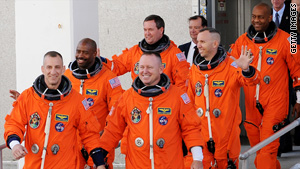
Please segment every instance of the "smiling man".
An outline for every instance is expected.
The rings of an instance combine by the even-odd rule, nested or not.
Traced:
[[[169,76],[171,83],[179,87],[186,92],[186,83],[189,66],[184,55],[181,51],[172,40],[170,40],[168,36],[164,34],[165,29],[165,25],[164,21],[160,16],[156,15],[150,15],[145,18],[143,23],[144,35],[144,39],[134,46],[129,49],[126,48],[123,53],[118,56],[116,55],[112,56],[112,61],[105,59],[107,63],[107,66],[111,68],[111,70],[119,76],[131,71],[131,76],[133,80],[138,76],[139,71],[138,67],[140,58],[143,52],[155,52],[160,53],[164,67],[163,72]]]
[[[202,152],[202,140],[200,132],[200,120],[198,119],[192,103],[186,93],[176,86],[171,84],[167,75],[163,73],[163,67],[160,55],[158,53],[146,52],[141,57],[139,61],[139,75],[134,81],[131,88],[124,92],[111,111],[108,123],[101,138],[101,146],[104,150],[109,151],[117,146],[119,141],[123,136],[124,129],[128,127],[128,132],[125,138],[128,143],[126,154],[126,168],[144,169],[145,168],[183,168],[184,164],[182,148],[182,138],[193,155],[193,162],[190,168],[194,169],[198,169],[202,168],[202,162],[203,157]]]
[[[241,46],[248,46],[254,57],[252,64],[255,67],[261,72],[261,79],[260,84],[255,87],[247,86],[244,87],[245,94],[246,114],[246,119],[244,124],[251,147],[255,145],[274,134],[273,126],[277,125],[287,118],[289,106],[288,77],[288,69],[293,80],[293,87],[299,94],[297,97],[297,102],[294,107],[293,112],[300,113],[300,65],[296,63],[300,56],[299,52],[295,54],[290,54],[290,49],[289,34],[277,28],[275,24],[272,20],[271,8],[266,3],[260,3],[253,8],[251,21],[252,23],[247,32],[240,36],[230,50],[232,56],[240,56],[241,50]],[[278,139],[261,149],[257,154],[255,164],[258,169],[269,169],[280,168],[280,164],[276,157],[279,145],[279,139]]]
[[[101,125],[101,130],[102,132],[106,124],[106,118],[113,105],[119,98],[123,91],[121,84],[117,76],[106,67],[102,65],[101,60],[96,56],[97,50],[97,45],[95,41],[88,38],[83,38],[78,44],[76,49],[75,60],[69,64],[69,69],[66,70],[65,74],[70,80],[74,89],[87,98],[89,106],[93,109],[96,116]],[[79,157],[80,163],[79,168],[93,168],[93,162],[84,149],[81,142],[79,137]],[[107,163],[109,166],[109,168],[113,168],[112,164],[114,160],[114,149],[109,154],[107,159]]]
[[[100,126],[88,105],[86,99],[73,89],[71,83],[67,77],[63,75],[65,68],[61,54],[55,51],[50,51],[45,54],[42,69],[43,74],[36,78],[32,86],[21,93],[21,94],[14,103],[12,111],[5,119],[6,121],[4,125],[5,129],[4,137],[8,148],[10,148],[15,159],[19,159],[25,157],[24,169],[55,168],[77,168],[76,148],[77,144],[75,140],[77,140],[77,132],[79,132],[80,138],[87,151],[92,157],[98,169],[105,167],[100,165],[104,164],[99,155],[99,136]],[[25,146],[19,144],[25,140]]]

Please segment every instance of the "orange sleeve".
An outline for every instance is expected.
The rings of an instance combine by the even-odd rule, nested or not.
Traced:
[[[131,51],[133,49],[132,47],[129,51],[127,48],[121,52],[123,53],[118,56],[116,55],[112,56],[112,64],[111,68],[114,73],[118,76],[119,76],[131,71],[131,58],[133,57]]]
[[[179,121],[182,131],[182,136],[186,145],[189,151],[191,147],[198,146],[203,146],[204,144],[203,137],[202,139],[201,133],[200,122],[200,118],[197,116],[196,111],[193,106],[192,102],[187,103],[186,100],[184,102],[183,95],[185,95],[187,96],[186,92],[185,94],[181,95],[180,110],[180,116]]]
[[[102,148],[109,152],[112,149],[116,147],[117,147],[119,141],[122,137],[126,126],[125,117],[126,103],[124,103],[123,98],[123,96],[122,95],[112,108],[109,114],[109,120],[106,127],[104,128],[104,132],[100,139],[100,144],[101,148]]]
[[[175,66],[172,69],[172,77],[175,83],[175,87],[176,86],[180,88],[184,91],[187,91],[187,81],[189,70],[189,63],[185,60],[179,60],[178,56],[176,56],[177,54],[182,53],[179,48],[175,48],[174,50],[176,50],[173,52],[176,52],[174,59]]]
[[[100,125],[98,121],[96,116],[94,114],[93,110],[91,109],[86,110],[83,104],[84,101],[87,101],[80,95],[84,100],[82,103],[78,104],[78,108],[77,108],[79,112],[78,111],[79,122],[77,125],[77,127],[79,131],[79,135],[84,146],[87,151],[89,152],[94,149],[100,147]]]
[[[192,103],[195,104],[195,88],[194,88],[192,80],[193,80],[192,75],[193,75],[192,71],[192,67],[189,72],[188,82],[188,86],[187,93],[189,97],[190,98]]]
[[[9,136],[14,134],[19,136],[21,140],[21,142],[23,141],[23,137],[25,132],[25,127],[27,124],[28,123],[26,113],[26,107],[23,103],[26,99],[26,92],[23,92],[13,104],[13,108],[10,114],[8,114],[5,118],[6,121],[4,125],[5,130],[4,135],[5,142]]]

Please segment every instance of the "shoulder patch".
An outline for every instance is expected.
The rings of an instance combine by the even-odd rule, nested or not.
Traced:
[[[186,61],[186,56],[185,58],[184,52],[180,52],[182,53],[177,53],[176,55],[179,61],[181,62],[182,61]]]
[[[118,77],[116,77],[114,78],[109,80],[109,82],[112,88],[115,88],[121,85],[120,81],[119,81]]]
[[[181,97],[185,104],[187,104],[191,102],[187,94],[188,93],[185,93],[181,95]]]
[[[90,106],[89,105],[86,99],[85,98],[82,102],[83,106],[84,106],[85,110],[88,110]]]

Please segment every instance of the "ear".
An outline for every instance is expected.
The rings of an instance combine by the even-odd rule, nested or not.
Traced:
[[[218,48],[219,44],[217,40],[214,40],[213,44],[213,48]]]
[[[44,66],[41,66],[41,70],[44,75]]]
[[[269,24],[272,20],[273,15],[270,15],[268,19]]]
[[[65,65],[64,64],[62,73],[64,74],[66,69]]]
[[[159,73],[162,74],[164,69],[164,65],[162,63],[161,66],[159,68]]]
[[[163,34],[164,30],[164,28],[162,27],[160,28],[159,29],[160,33]]]

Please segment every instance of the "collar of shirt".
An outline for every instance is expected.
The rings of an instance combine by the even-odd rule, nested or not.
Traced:
[[[187,62],[190,63],[190,67],[192,65],[193,61],[194,50],[196,50],[194,48],[196,45],[192,40],[191,43],[188,54],[187,58]]]
[[[278,12],[274,10],[274,7],[273,10],[273,20],[275,23],[275,18],[276,18],[275,14],[278,13],[279,15],[279,25],[281,22],[282,18],[285,8],[285,4],[283,4],[283,6]]]

